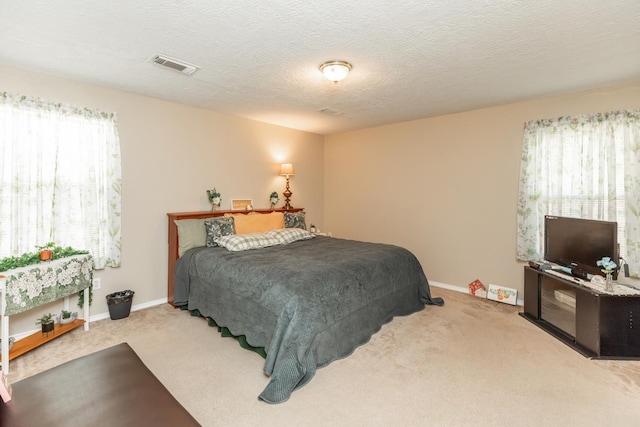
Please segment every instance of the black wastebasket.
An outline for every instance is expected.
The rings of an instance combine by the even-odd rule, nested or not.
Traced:
[[[114,320],[125,318],[129,316],[132,304],[132,300],[135,292],[130,290],[121,291],[109,294],[106,297],[109,310],[110,318]]]

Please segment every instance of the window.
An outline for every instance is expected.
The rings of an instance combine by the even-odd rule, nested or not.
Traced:
[[[0,257],[20,255],[25,252],[35,252],[35,246],[52,241],[61,246],[89,250],[93,256],[96,268],[120,266],[121,161],[117,123],[115,114],[44,101],[39,99],[5,93],[0,94]]]
[[[618,223],[620,253],[629,264],[633,276],[637,277],[640,266],[640,111],[619,111],[592,115],[533,121],[525,123],[518,204],[517,259],[530,260],[542,259],[544,242],[544,215],[549,214],[553,215],[614,221]]]

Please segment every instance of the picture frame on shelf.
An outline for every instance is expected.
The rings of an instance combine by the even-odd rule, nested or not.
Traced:
[[[231,199],[231,210],[252,210],[253,208],[253,200],[251,199]]]

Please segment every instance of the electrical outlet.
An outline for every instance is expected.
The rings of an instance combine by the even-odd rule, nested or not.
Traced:
[[[100,289],[101,285],[101,279],[99,278],[93,278],[92,283],[94,291],[95,290]]]

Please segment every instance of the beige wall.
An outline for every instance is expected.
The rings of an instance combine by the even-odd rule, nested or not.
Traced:
[[[214,186],[222,193],[224,207],[228,207],[231,198],[252,198],[256,208],[267,208],[270,191],[283,192],[285,183],[284,178],[277,175],[280,161],[291,161],[297,173],[291,179],[292,205],[306,208],[308,219],[323,227],[323,136],[266,124],[125,92],[0,66],[0,91],[8,91],[117,113],[121,143],[123,188],[122,203],[122,267],[95,272],[101,278],[102,289],[95,291],[91,314],[107,313],[106,294],[128,288],[135,291],[133,304],[137,305],[166,298],[167,256],[167,212],[209,210],[205,190]],[[12,317],[10,334],[36,329],[34,321],[47,311],[59,312],[63,304],[57,303]]]
[[[269,192],[284,190],[284,178],[277,176],[279,161],[293,161],[297,174],[291,179],[294,206],[305,206],[309,220],[335,236],[398,244],[415,252],[431,281],[463,287],[474,279],[522,289],[522,264],[515,260],[516,205],[523,122],[546,117],[640,107],[640,82],[625,86],[544,99],[327,136],[306,133],[125,92],[0,66],[0,89],[118,113],[123,162],[123,267],[96,272],[102,280],[102,289],[95,292],[92,314],[107,313],[105,294],[129,288],[135,291],[134,305],[166,299],[166,212],[208,209],[205,190],[215,184],[227,205],[231,198],[253,198],[256,207],[266,207]],[[36,328],[33,322],[44,312],[61,310],[60,302],[12,317],[11,335]]]
[[[523,290],[523,264],[515,260],[517,196],[521,148],[524,122],[536,119],[640,107],[640,81],[625,86],[524,102],[445,116],[395,124],[325,137],[325,227],[336,235],[349,238],[390,243],[407,247],[416,254],[430,280],[464,288],[475,279],[479,279],[486,285],[492,283]]]

